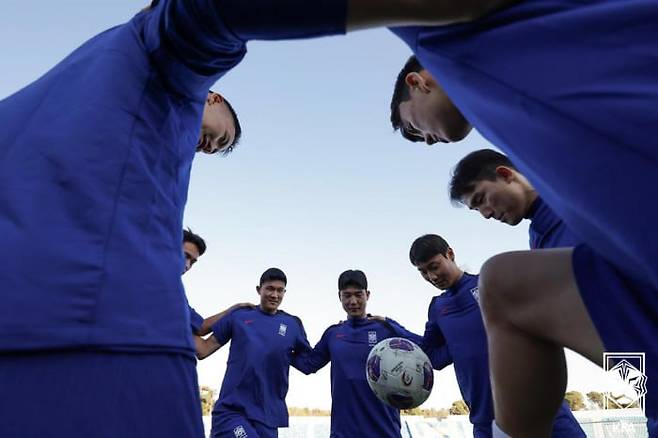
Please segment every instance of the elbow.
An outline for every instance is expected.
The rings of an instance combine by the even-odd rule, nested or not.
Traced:
[[[519,0],[472,0],[460,2],[460,10],[455,12],[455,22],[471,22],[479,19],[491,13],[517,2]]]

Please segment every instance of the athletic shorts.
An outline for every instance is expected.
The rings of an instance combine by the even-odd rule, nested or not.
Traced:
[[[163,438],[204,437],[195,360],[190,356],[173,353],[154,354],[86,351],[53,351],[24,353],[0,354],[0,436],[18,438],[52,437],[57,438],[142,438],[146,437]]]
[[[654,421],[658,416],[658,290],[646,282],[632,278],[614,267],[585,244],[581,244],[574,249],[573,258],[573,267],[579,291],[590,316],[607,352],[632,353],[645,353],[645,366],[646,384],[645,409],[646,415]]]
[[[246,418],[243,413],[226,409],[214,410],[212,414],[212,425],[211,438],[278,438],[278,429],[267,426],[257,421]]]
[[[573,415],[566,401],[563,402],[559,409],[554,422],[551,437],[554,438],[586,438],[586,435],[578,422]]]

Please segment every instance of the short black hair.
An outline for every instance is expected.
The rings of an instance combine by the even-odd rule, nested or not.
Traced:
[[[390,106],[390,120],[394,131],[400,130],[403,137],[412,142],[420,142],[425,140],[423,138],[407,133],[403,126],[399,110],[400,104],[411,99],[409,88],[406,83],[406,77],[409,73],[422,71],[424,69],[414,54],[407,61],[397,77]]]
[[[242,136],[242,130],[240,122],[236,112],[233,107],[228,100],[222,95],[211,90],[209,90],[209,93],[214,94],[219,94],[222,98],[224,102],[227,106],[231,114],[234,121],[235,129],[235,134],[233,143],[227,147],[223,148],[220,153],[222,155],[227,155],[233,151],[238,144]]]
[[[259,286],[262,286],[264,282],[275,281],[282,281],[287,286],[287,278],[284,272],[278,268],[272,267],[263,272],[260,278]]]
[[[410,249],[409,256],[410,262],[415,266],[428,261],[438,255],[447,255],[449,245],[445,239],[438,235],[434,234],[426,234],[416,239],[413,243]]]
[[[340,274],[338,281],[338,291],[345,289],[350,286],[356,287],[360,289],[367,290],[368,287],[367,278],[364,272],[360,270],[347,270]]]
[[[462,197],[467,194],[472,192],[479,181],[495,181],[497,178],[496,168],[499,166],[505,166],[517,170],[515,166],[507,156],[491,149],[482,149],[473,152],[462,158],[454,168],[449,186],[449,192],[451,201],[456,204],[462,203]]]
[[[199,255],[203,255],[207,249],[206,244],[203,238],[196,234],[192,232],[193,231],[189,228],[183,230],[184,235],[183,236],[183,242],[189,242],[197,246],[199,251]]]
[[[224,100],[234,120],[235,128],[235,135],[233,143],[227,148],[225,149],[224,155],[230,153],[238,144],[241,138],[242,134],[242,129],[237,114],[232,106],[228,100],[225,97]]]

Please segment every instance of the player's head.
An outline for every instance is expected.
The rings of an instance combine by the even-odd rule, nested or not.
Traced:
[[[183,230],[183,249],[185,260],[185,265],[183,274],[187,272],[197,261],[199,257],[205,253],[206,249],[206,243],[200,236],[192,232],[190,228]]]
[[[430,145],[439,142],[447,143],[461,140],[469,133],[472,127],[453,103],[438,83],[427,70],[423,68],[415,56],[411,56],[397,77],[391,102],[391,122],[394,130],[400,130],[403,137],[413,142],[425,142]]]
[[[527,216],[533,203],[537,197],[537,193],[529,182],[516,168],[507,156],[489,149],[483,149],[471,153],[462,159],[455,167],[450,184],[450,197],[453,202],[465,205],[471,209],[479,211],[483,217],[487,219],[492,218],[510,225],[517,225],[523,218]]]
[[[256,289],[260,297],[260,307],[263,312],[272,314],[276,313],[282,301],[286,291],[287,278],[283,271],[277,268],[268,268],[261,276],[259,283]]]
[[[418,270],[423,278],[439,289],[444,290],[453,286],[461,277],[463,273],[455,262],[455,257],[454,252],[443,238],[434,234],[427,234],[416,239],[413,243],[410,250],[409,257],[411,262]]]
[[[350,318],[362,318],[366,316],[366,308],[370,293],[368,288],[366,275],[360,270],[347,270],[340,274],[338,281],[338,295],[344,310]]]
[[[197,144],[197,151],[211,154],[219,152],[223,154],[227,154],[231,152],[238,143],[242,134],[242,130],[236,113],[228,101],[221,95],[212,91],[209,91],[204,107],[200,137]]]

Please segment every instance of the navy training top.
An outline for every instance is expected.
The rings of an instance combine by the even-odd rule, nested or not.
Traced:
[[[464,273],[458,282],[442,294],[433,298],[429,306],[427,322],[422,346],[431,350],[446,344],[450,355],[442,362],[433,363],[437,369],[441,369],[453,363],[457,380],[463,398],[470,410],[469,419],[479,433],[491,434],[491,423],[494,419],[493,400],[489,375],[487,338],[479,306],[478,276]],[[570,410],[567,403],[563,402],[557,413],[552,432],[552,438],[563,438],[586,437]]]
[[[533,203],[527,216],[531,223],[529,229],[530,248],[535,249],[548,248],[573,247],[583,242],[576,237],[566,225],[539,196]]]
[[[658,84],[655,73],[658,69],[658,10],[655,0],[525,0],[471,23],[437,27],[405,27],[393,29],[408,45],[437,80],[463,114],[486,139],[506,153],[544,199],[578,236],[610,262],[643,281],[649,276],[654,285],[658,285],[658,231],[654,221],[658,214],[658,204],[646,201],[654,198],[655,176],[658,172],[658,138],[651,133],[658,124]]]
[[[372,347],[382,340],[394,337],[403,337],[419,345],[422,340],[420,336],[410,332],[396,322],[388,318],[384,321],[365,318],[351,318],[327,328],[311,352],[301,354],[295,357],[293,363],[295,367],[306,374],[313,373],[324,367],[327,363],[331,361],[331,393],[332,397],[331,420],[331,438],[349,438],[354,436],[393,438],[401,436],[401,426],[399,410],[382,403],[369,387],[366,377],[366,361]]]
[[[0,102],[0,246],[12,249],[0,255],[0,288],[4,302],[0,309],[0,351],[85,347],[91,348],[183,352],[192,356],[189,313],[180,277],[183,210],[185,206],[191,166],[208,89],[245,56],[247,40],[292,38],[344,33],[347,0],[318,0],[309,9],[303,0],[216,0],[161,0],[155,9],[141,12],[128,22],[91,38],[39,79]]]
[[[299,318],[280,310],[273,314],[268,314],[257,308],[242,308],[234,311],[213,325],[213,336],[223,345],[231,341],[227,367],[218,399],[212,412],[218,412],[226,410],[241,412],[250,420],[254,420],[273,428],[288,426],[288,412],[285,400],[288,390],[289,368],[294,355],[311,349],[302,324]]]
[[[421,346],[424,350],[446,345],[449,353],[442,362],[433,364],[438,370],[454,363],[455,373],[463,399],[469,407],[471,424],[490,431],[493,418],[493,402],[489,374],[486,334],[478,302],[478,276],[464,273],[457,283],[440,295],[434,297],[429,305],[427,322]]]

